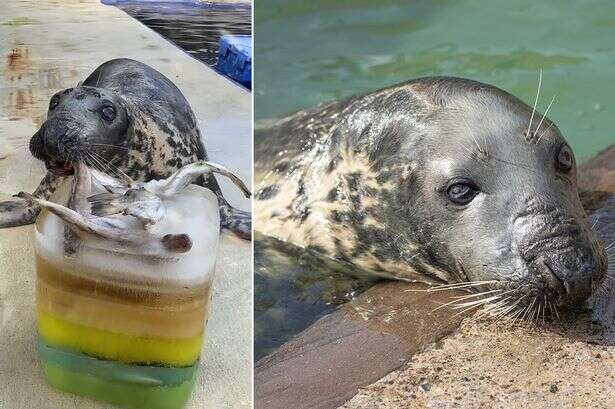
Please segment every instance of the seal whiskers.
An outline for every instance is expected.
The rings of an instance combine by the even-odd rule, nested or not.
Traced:
[[[556,98],[556,95],[554,95],[551,100],[545,111],[534,132],[534,133],[538,133],[543,122],[550,109]],[[535,143],[539,143],[541,138],[546,132],[546,131],[540,135]]]
[[[431,287],[427,289],[414,289],[404,290],[407,292],[424,292],[441,291],[459,289],[467,288],[476,287],[483,285],[490,284],[501,283],[501,281],[495,280],[487,280],[483,281],[474,281],[458,282],[446,284],[441,284]]]
[[[108,160],[103,157],[92,150],[85,148],[85,152],[90,158],[94,160],[104,168],[99,170],[104,173],[111,173],[111,175],[127,181],[132,181],[132,179],[124,172]]]
[[[85,144],[85,146],[101,146],[115,149],[119,149],[127,151],[131,150],[127,148],[122,146],[114,145],[110,144],[92,143],[87,143],[89,144]]]
[[[465,307],[461,306],[458,309],[464,308],[462,310],[457,313],[452,315],[451,318],[453,318],[464,314],[469,311],[478,307],[484,307],[485,304],[489,305],[492,301],[500,302],[501,296],[495,296],[482,300],[478,300],[483,302],[478,302],[472,303]]]
[[[531,137],[531,130],[533,119],[537,106],[539,98],[542,82],[542,77],[543,73],[541,68],[539,74],[539,79],[536,96],[529,121],[528,127],[526,133],[527,138]]]
[[[502,310],[500,309],[506,308],[509,301],[513,298],[509,296],[509,297],[504,298],[483,308],[484,312],[492,317],[497,319],[500,311]]]
[[[504,291],[496,288],[496,290],[492,290],[476,293],[472,293],[468,295],[451,297],[454,299],[452,301],[442,304],[432,310],[432,312],[436,311],[443,308],[450,306],[453,308],[458,305],[460,305],[459,303],[468,299],[479,297],[483,297],[488,294],[497,293]]]

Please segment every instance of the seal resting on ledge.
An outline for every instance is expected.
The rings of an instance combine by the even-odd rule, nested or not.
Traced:
[[[255,198],[256,231],[287,241],[356,269],[391,279],[429,281],[460,288],[466,287],[479,291],[483,297],[465,300],[468,307],[488,306],[494,313],[526,317],[582,304],[606,277],[607,259],[603,245],[591,228],[578,195],[576,161],[573,152],[553,122],[517,98],[493,86],[461,78],[431,77],[422,78],[364,95],[302,111],[255,133],[255,178],[258,188]]]

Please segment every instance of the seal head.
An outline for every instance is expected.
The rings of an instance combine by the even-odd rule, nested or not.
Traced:
[[[100,88],[88,86],[79,86],[56,93],[51,99],[48,110],[47,119],[30,140],[30,150],[34,157],[45,162],[46,168],[53,174],[59,176],[65,176],[73,173],[73,164],[77,162],[110,162],[126,142],[125,134],[130,124],[130,117],[124,100],[114,92]]]
[[[419,228],[419,242],[428,243],[431,256],[443,259],[444,265],[462,281],[493,281],[491,287],[499,287],[503,281],[511,291],[511,300],[518,302],[519,293],[525,295],[525,303],[535,301],[545,309],[550,302],[560,306],[574,306],[586,300],[602,281],[606,271],[606,258],[604,250],[588,223],[578,195],[576,176],[576,162],[572,150],[554,124],[542,115],[532,114],[532,109],[504,92],[491,87],[453,82],[449,84],[434,83],[432,98],[443,102],[432,114],[425,128],[426,134],[440,137],[427,137],[407,158],[415,163],[415,197],[408,200],[414,210],[412,217]],[[465,93],[455,92],[458,87],[467,88]]]

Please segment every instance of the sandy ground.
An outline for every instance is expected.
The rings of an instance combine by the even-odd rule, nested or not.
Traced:
[[[584,317],[566,329],[560,327],[536,328],[525,326],[507,327],[505,323],[495,324],[469,320],[463,324],[459,332],[428,351],[414,357],[406,369],[389,374],[378,382],[362,390],[342,407],[347,409],[370,408],[609,408],[615,407],[615,338]]]
[[[192,58],[116,8],[102,5],[96,0],[21,0],[2,3],[0,14],[0,194],[0,201],[22,190],[33,191],[45,172],[43,165],[31,157],[27,149],[28,140],[43,121],[50,96],[59,90],[75,85],[104,61],[118,57],[130,57],[149,64],[169,77],[184,93],[197,114],[211,159],[236,171],[244,181],[251,181],[251,95]],[[252,301],[251,288],[251,244],[225,234],[220,246],[212,305],[197,386],[187,408],[247,408],[251,406],[252,365],[251,360],[252,339],[251,334]],[[37,408],[108,408],[108,406],[51,389],[46,385],[37,361],[35,346],[36,338],[34,299],[35,280],[31,234],[33,226],[0,230],[0,409]],[[222,188],[230,202],[240,208],[249,209],[251,204],[226,182],[222,181]]]

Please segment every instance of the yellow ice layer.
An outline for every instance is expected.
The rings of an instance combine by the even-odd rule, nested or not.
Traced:
[[[129,363],[162,364],[172,366],[190,366],[198,359],[202,343],[202,334],[196,337],[184,339],[176,339],[148,337],[136,337],[92,328],[68,322],[50,314],[39,307],[38,312],[38,324],[39,336],[47,343],[54,346],[72,349],[95,357]]]
[[[70,323],[132,337],[142,337],[168,339],[172,340],[193,338],[202,334],[206,317],[207,303],[208,298],[167,307],[156,308],[132,303],[124,303],[108,299],[98,294],[83,295],[76,292],[56,287],[39,278],[37,282],[37,303],[46,313]]]

